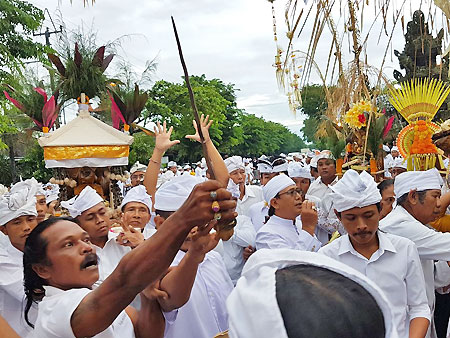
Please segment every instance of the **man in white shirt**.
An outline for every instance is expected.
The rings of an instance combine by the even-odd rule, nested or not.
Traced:
[[[416,244],[421,262],[425,280],[428,302],[433,318],[435,299],[435,288],[443,287],[450,284],[450,268],[447,262],[450,261],[450,233],[444,233],[438,232],[426,225],[440,215],[440,202],[442,179],[436,168],[422,172],[409,171],[397,176],[394,183],[394,191],[397,198],[397,207],[380,221],[380,229],[388,233],[408,238]],[[433,319],[427,337],[436,337]]]
[[[390,166],[392,161],[393,161],[393,158],[391,154],[391,150],[388,145],[383,145],[383,151],[386,152],[386,156],[385,156],[383,161],[385,170],[384,175],[387,178],[391,178],[391,174],[389,171]]]
[[[45,191],[42,186],[42,185],[38,183],[38,189],[36,193],[36,201],[37,221],[39,223],[46,219],[45,218],[48,210],[46,196]]]
[[[329,197],[331,190],[330,186],[336,184],[338,180],[336,173],[335,161],[329,151],[322,151],[320,154],[316,155],[315,160],[317,160],[317,169],[320,177],[313,181],[310,186],[306,195],[306,199],[316,202],[319,209],[321,221],[320,221],[316,230],[316,236],[324,245],[328,243],[330,237],[338,227],[337,223],[339,222],[333,210],[332,201]]]
[[[158,187],[165,183],[169,181],[174,177],[176,176],[177,172],[177,163],[173,161],[169,161],[167,166],[168,168],[166,172],[160,176],[160,178],[158,181]]]
[[[224,161],[229,173],[230,179],[229,185],[233,186],[234,188],[230,188],[230,190],[235,190],[238,195],[238,199],[237,206],[236,210],[239,215],[249,216],[249,210],[252,205],[258,202],[263,201],[263,196],[261,187],[253,185],[245,185],[245,169],[243,161],[240,156],[233,156],[228,158]]]
[[[310,251],[317,251],[321,246],[321,244],[314,234],[317,223],[317,213],[313,202],[303,201],[301,194],[301,190],[297,188],[294,181],[284,174],[280,174],[269,181],[263,188],[264,193],[264,197],[270,204],[268,216],[271,217],[257,233],[256,238],[256,249],[269,248],[286,248]],[[301,222],[296,218],[301,214]]]
[[[25,337],[31,330],[24,319],[23,313],[24,307],[23,301],[25,296],[23,285],[23,251],[26,239],[32,230],[37,226],[36,195],[39,188],[38,182],[33,178],[16,184],[12,187],[10,192],[0,196],[0,229],[5,236],[0,252],[0,314],[8,323],[21,337]],[[32,307],[30,313],[30,321],[34,323],[37,313],[36,308]]]
[[[371,175],[364,171],[359,175],[355,170],[349,170],[344,175],[341,180],[331,187],[335,213],[343,224],[348,234],[341,237],[321,248],[319,252],[348,265],[364,274],[377,284],[385,293],[392,306],[394,320],[399,336],[403,338],[414,337],[425,337],[430,321],[430,310],[428,306],[425,288],[425,283],[417,250],[413,242],[403,237],[384,233],[378,230],[381,196],[376,184]]]
[[[390,162],[390,166],[389,170],[393,179],[400,174],[406,172],[407,170],[407,163],[406,159],[402,158],[403,157],[398,156]]]
[[[299,189],[300,188],[302,191],[304,197],[307,193],[311,184],[312,178],[309,168],[302,166],[300,162],[291,162],[288,166],[288,176],[292,179],[293,179]]]

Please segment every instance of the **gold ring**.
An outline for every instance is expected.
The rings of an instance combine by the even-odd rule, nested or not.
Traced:
[[[220,206],[218,202],[217,201],[213,201],[212,204],[211,209],[212,207],[212,210],[216,213],[220,211]]]

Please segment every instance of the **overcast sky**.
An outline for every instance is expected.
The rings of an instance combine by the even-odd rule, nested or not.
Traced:
[[[175,18],[189,72],[194,75],[205,74],[208,79],[217,78],[236,85],[239,107],[266,119],[282,123],[297,133],[302,125],[301,116],[292,114],[288,107],[286,96],[278,90],[273,65],[276,48],[273,40],[271,6],[267,0],[135,0],[131,1],[117,0],[97,0],[94,6],[83,7],[83,0],[73,0],[72,4],[67,0],[28,0],[41,9],[47,8],[56,25],[62,16],[68,32],[82,25],[87,29],[91,27],[97,32],[99,44],[109,42],[121,36],[129,36],[122,40],[122,49],[118,52],[138,70],[142,70],[146,61],[157,57],[158,65],[154,80],[162,79],[173,82],[181,82],[182,70],[179,60],[170,20],[171,14]],[[376,67],[380,66],[388,37],[383,36],[377,45],[379,26],[372,29],[376,32],[374,41],[369,42],[368,49],[369,62]],[[325,34],[320,40],[316,61],[324,69],[331,41],[329,35]],[[277,8],[279,35],[282,41],[286,30],[283,21],[283,8],[286,1],[275,1]],[[399,27],[393,40],[395,49],[403,50],[404,40]],[[367,30],[374,16],[374,9],[370,7],[365,15],[363,31]],[[398,63],[395,57],[392,63],[389,56],[385,71],[392,78],[393,67],[398,68]],[[306,51],[308,44],[305,38],[295,42],[295,47]],[[53,29],[47,12],[43,30],[48,26]],[[342,25],[339,13],[335,12],[336,25]],[[405,23],[408,19],[409,7],[406,12]],[[317,82],[317,77],[313,74],[312,82]],[[35,39],[44,43],[44,37]],[[309,38],[307,31],[302,37]],[[51,41],[57,38],[54,34]]]

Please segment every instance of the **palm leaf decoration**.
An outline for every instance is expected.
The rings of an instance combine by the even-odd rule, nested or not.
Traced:
[[[394,116],[389,118],[384,114],[378,114],[372,113],[373,115],[371,125],[370,124],[367,140],[367,148],[372,154],[375,159],[382,153],[382,149],[383,141],[387,136],[393,124]]]
[[[104,73],[114,56],[114,54],[104,56],[105,52],[105,45],[99,48],[94,50],[87,45],[76,42],[73,57],[70,50],[66,50],[66,55],[62,61],[61,57],[54,54],[49,54],[49,59],[56,68],[56,72],[58,76],[58,88],[61,93],[63,103],[70,99],[76,99],[83,91],[89,98],[98,97],[106,91],[106,84],[110,81]]]

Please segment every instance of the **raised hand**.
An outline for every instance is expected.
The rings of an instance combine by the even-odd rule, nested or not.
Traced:
[[[202,134],[203,134],[204,140],[205,143],[209,141],[210,140],[209,129],[213,122],[213,120],[209,120],[209,115],[207,115],[205,119],[204,114],[202,114],[200,118],[200,122]],[[200,137],[198,130],[196,121],[194,119],[193,121],[193,125],[195,129],[196,133],[195,135],[186,135],[186,138],[195,140],[199,142],[201,142]]]
[[[203,260],[205,254],[212,250],[218,245],[219,239],[216,233],[209,233],[217,222],[213,219],[207,226],[200,230],[199,227],[195,227],[191,232],[191,244],[188,251],[197,255]]]
[[[314,235],[315,229],[317,225],[318,219],[318,214],[315,205],[315,203],[307,200],[305,200],[302,204],[301,218],[302,224],[302,229],[306,231],[312,235]]]
[[[166,123],[164,120],[162,127],[159,121],[157,124],[154,129],[155,135],[155,149],[156,149],[163,153],[170,148],[180,142],[179,140],[175,140],[171,141],[170,138],[174,127],[170,127],[167,131]]]

